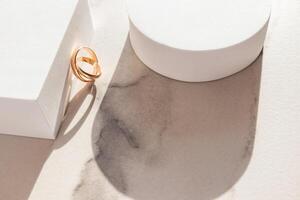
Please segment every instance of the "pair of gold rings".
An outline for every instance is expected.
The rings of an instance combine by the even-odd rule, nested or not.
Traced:
[[[75,76],[80,80],[84,82],[94,82],[97,78],[101,76],[101,70],[99,62],[96,54],[91,48],[87,47],[81,47],[76,49],[75,49],[71,57],[71,68]],[[92,73],[88,72],[81,67],[83,63],[86,63],[94,68]],[[80,56],[80,53],[85,53],[89,55],[87,56]]]

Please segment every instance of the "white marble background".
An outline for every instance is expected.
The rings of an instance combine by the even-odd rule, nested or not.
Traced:
[[[53,141],[0,135],[0,200],[22,200],[26,199],[47,200],[114,200],[119,199],[150,200],[195,200],[209,199],[258,200],[300,200],[300,134],[300,83],[300,2],[296,0],[275,0],[268,36],[263,54],[251,66],[239,73],[218,81],[194,84],[177,82],[157,75],[144,66],[135,56],[127,39],[128,25],[124,0],[92,0],[93,15],[97,29],[91,46],[101,55],[104,73],[94,86],[84,85],[75,81],[72,99],[58,139]]]

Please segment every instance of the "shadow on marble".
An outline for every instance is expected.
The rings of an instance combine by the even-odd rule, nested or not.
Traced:
[[[90,83],[88,83],[84,85],[81,90],[79,90],[69,103],[65,114],[65,118],[60,128],[58,136],[55,142],[53,147],[56,149],[61,147],[64,145],[73,138],[73,137],[78,131],[88,116],[91,110],[94,103],[97,91],[97,89],[95,85]],[[88,95],[92,95],[92,98],[88,105],[87,109],[83,112],[78,120],[74,120],[75,117],[85,100]]]
[[[65,118],[60,129],[57,139],[55,141],[51,140],[39,139],[4,135],[0,135],[0,199],[11,200],[24,200],[28,199],[43,166],[50,154],[56,149],[61,147],[69,141],[73,137],[85,120],[90,111],[95,98],[96,91],[95,86],[87,84],[73,97],[68,106]],[[81,106],[88,94],[93,94],[93,98],[88,108],[80,118],[80,119],[74,122],[74,117],[77,111]],[[69,127],[72,121],[75,124]],[[68,126],[70,129],[66,130]]]
[[[250,161],[254,143],[261,70],[262,64],[262,55],[251,66],[236,74],[220,80],[202,83],[188,83],[172,80],[159,75],[146,67],[136,56],[127,40],[114,76],[95,119],[92,138],[95,159],[98,169],[87,166],[82,173],[82,182],[73,195],[75,199],[85,199],[86,195],[96,196],[100,199],[106,199],[107,194],[100,187],[92,189],[93,185],[104,185],[91,174],[95,174],[90,170],[98,170],[105,175],[106,179],[115,190],[116,194],[109,194],[109,196],[120,194],[136,200],[189,200],[193,199],[204,200],[217,198],[226,192],[238,181],[245,171]],[[90,194],[98,190],[103,192]]]
[[[28,199],[37,178],[42,168],[44,163],[47,159],[51,152],[51,148],[53,141],[49,140],[37,139],[21,137],[4,135],[0,135],[0,199],[11,200],[24,200]]]

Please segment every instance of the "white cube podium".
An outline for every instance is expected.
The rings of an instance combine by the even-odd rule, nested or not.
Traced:
[[[61,123],[68,99],[68,93],[70,89],[70,78],[69,61],[71,53],[74,48],[88,43],[93,33],[93,27],[91,17],[87,0],[67,0],[61,1],[45,0],[41,1],[31,0],[24,1],[12,0],[5,0],[1,2],[0,13],[0,72],[0,133],[42,138],[54,139]]]
[[[265,37],[267,30],[271,7],[269,0],[159,0],[127,0],[130,23],[130,40],[133,48],[140,59],[149,67],[155,71],[165,76],[178,80],[191,82],[208,81],[223,78],[239,71],[246,67],[254,61],[262,50]]]

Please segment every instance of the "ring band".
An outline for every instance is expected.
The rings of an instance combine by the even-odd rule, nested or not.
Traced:
[[[75,49],[71,57],[71,67],[74,74],[77,78],[84,82],[94,82],[101,74],[101,70],[98,59],[96,54],[93,50],[88,47],[82,47]],[[83,62],[88,64],[92,66],[93,68],[93,72],[91,73],[87,72],[81,68],[78,62]],[[88,53],[89,57],[80,57],[78,56],[81,51],[86,51],[84,52]]]

